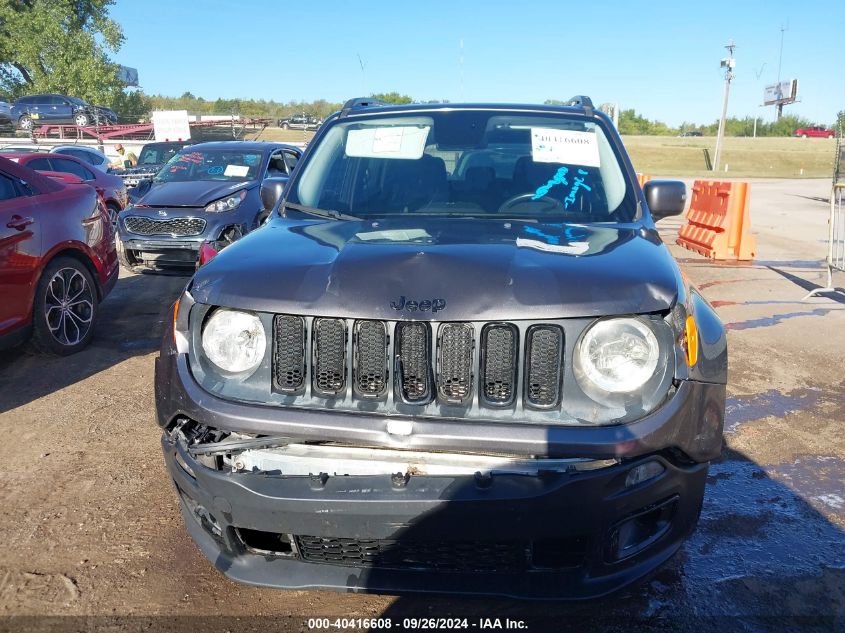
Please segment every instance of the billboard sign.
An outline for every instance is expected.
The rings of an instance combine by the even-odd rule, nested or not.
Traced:
[[[190,129],[187,110],[179,110],[177,111],[154,111],[152,115],[152,119],[154,131],[154,137],[156,141],[185,141],[190,139]]]
[[[797,97],[797,79],[780,81],[779,83],[765,87],[764,92],[764,105],[773,105],[793,103]]]
[[[118,68],[118,79],[127,86],[132,87],[139,87],[138,73],[137,69],[120,65]]]

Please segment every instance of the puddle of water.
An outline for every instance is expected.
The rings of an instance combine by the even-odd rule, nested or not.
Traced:
[[[766,471],[772,478],[783,483],[823,513],[845,514],[845,460],[832,456],[804,456],[791,463],[767,466]]]
[[[782,393],[776,390],[771,390],[751,396],[745,396],[727,397],[724,433],[733,433],[743,424],[751,421],[758,420],[771,416],[782,417],[795,412],[816,407],[822,395],[822,391],[818,388],[795,389],[787,393]]]
[[[685,583],[689,592],[731,579],[752,576],[778,576],[817,575],[823,567],[841,567],[845,561],[845,534],[805,503],[814,494],[839,494],[845,484],[842,480],[843,462],[835,458],[809,457],[793,463],[763,468],[753,462],[741,461],[726,461],[712,466],[699,528],[682,548],[687,555],[683,566]],[[818,464],[823,464],[825,474],[819,474]]]

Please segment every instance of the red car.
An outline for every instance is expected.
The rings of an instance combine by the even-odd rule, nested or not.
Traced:
[[[97,192],[90,186],[83,184],[64,184],[0,157],[0,303],[0,348],[13,346],[31,337],[38,350],[55,355],[67,355],[81,350],[92,338],[99,304],[116,283],[119,271],[112,224]]]
[[[835,131],[824,126],[812,126],[808,128],[803,128],[795,130],[794,135],[796,137],[806,138],[811,137],[834,138],[835,134]]]
[[[35,170],[68,173],[78,177],[84,182],[102,190],[104,199],[113,224],[116,222],[118,213],[126,206],[128,198],[127,190],[123,181],[120,177],[100,171],[84,161],[75,157],[61,154],[31,153],[27,154],[14,154],[4,155],[8,159]]]

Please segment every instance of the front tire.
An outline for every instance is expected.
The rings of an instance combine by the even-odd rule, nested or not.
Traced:
[[[27,131],[31,130],[33,127],[33,121],[28,115],[24,115],[19,118],[18,125],[20,129]]]
[[[108,202],[106,205],[112,226],[116,229],[117,224],[118,216],[121,210],[118,205],[113,202]]]
[[[80,127],[86,127],[89,123],[89,117],[85,114],[77,114],[74,119],[76,125]]]
[[[283,123],[282,125],[282,129],[287,130],[288,130],[290,126],[289,125],[288,123]]]
[[[49,263],[42,274],[37,287],[33,309],[33,331],[32,344],[42,353],[59,356],[66,356],[80,351],[87,346],[93,336],[98,309],[98,291],[92,276],[84,264],[75,259],[67,257],[59,257]]]
[[[801,138],[805,139],[809,137],[808,136],[807,134],[803,134],[802,133]]]

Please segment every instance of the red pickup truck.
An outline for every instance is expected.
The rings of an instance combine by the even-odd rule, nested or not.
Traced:
[[[835,130],[827,128],[823,126],[813,126],[806,128],[796,129],[793,136],[803,138],[812,137],[833,138],[835,135]]]

